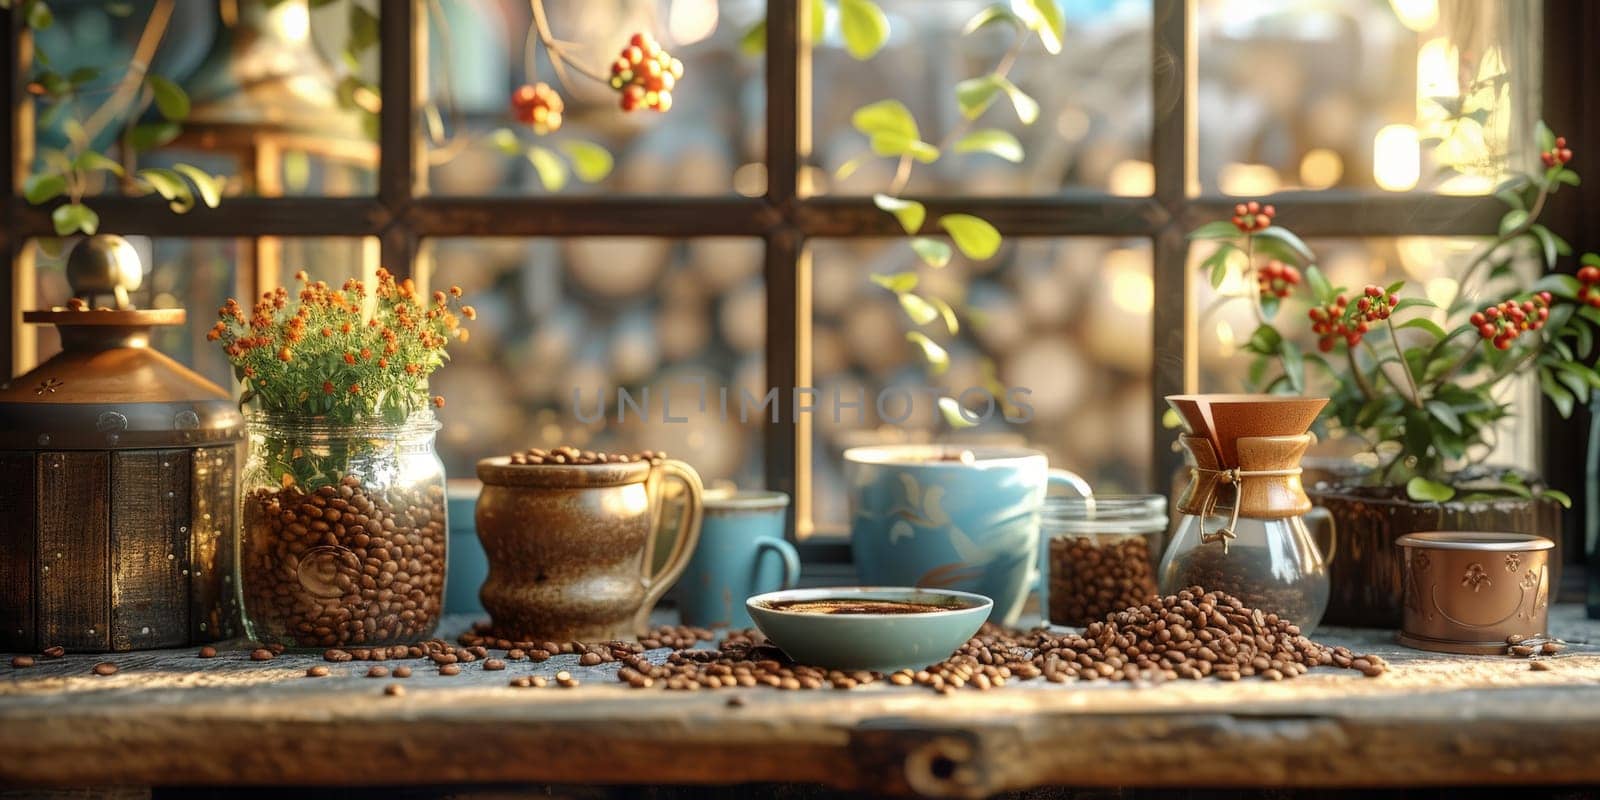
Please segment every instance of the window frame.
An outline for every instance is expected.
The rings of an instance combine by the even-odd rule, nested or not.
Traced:
[[[736,236],[762,239],[767,300],[766,363],[768,385],[784,388],[809,384],[811,267],[805,244],[812,237],[875,237],[900,235],[896,222],[863,197],[807,196],[797,181],[810,147],[811,56],[803,44],[800,0],[767,0],[765,66],[767,192],[761,198],[653,196],[444,197],[417,192],[426,173],[415,121],[426,58],[425,23],[418,1],[384,2],[380,19],[380,146],[376,195],[354,197],[230,197],[224,208],[174,216],[160,200],[105,196],[95,200],[104,232],[183,237],[267,237],[370,236],[379,239],[382,263],[401,276],[412,273],[422,239],[431,237]],[[1158,109],[1150,131],[1155,193],[1143,199],[1074,190],[1038,197],[916,198],[927,204],[929,221],[954,210],[982,215],[1007,236],[1123,236],[1149,239],[1154,265],[1153,364],[1174,366],[1153,370],[1149,406],[1152,425],[1165,408],[1164,395],[1193,390],[1198,384],[1184,232],[1202,221],[1227,216],[1235,199],[1196,193],[1196,0],[1152,0],[1152,98]],[[7,379],[23,361],[17,347],[22,302],[33,294],[23,282],[23,246],[31,237],[54,236],[47,208],[32,207],[20,196],[21,180],[32,157],[31,106],[22,90],[32,49],[16,12],[0,10],[0,103],[12,113],[0,130],[0,149],[13,154],[0,162],[0,185],[10,185],[0,234],[0,258],[12,266],[10,279],[0,283],[0,345]],[[1285,191],[1264,198],[1295,219],[1296,229],[1305,237],[1363,237],[1405,235],[1479,235],[1493,227],[1501,209],[1494,198],[1336,191]],[[1581,88],[1600,84],[1600,64],[1585,44],[1600,39],[1600,5],[1579,0],[1543,0],[1543,114],[1586,157],[1600,153],[1600,97]],[[811,429],[805,416],[766,425],[763,469],[768,487],[791,493],[789,535],[809,531]],[[1553,226],[1573,232],[1572,245],[1579,251],[1600,251],[1600,226],[1579,226],[1596,218],[1595,192],[1579,190],[1551,213]],[[1582,499],[1585,455],[1580,448],[1545,447],[1541,467],[1554,485]],[[1562,422],[1546,405],[1541,415],[1548,441],[1584,441],[1586,413]],[[1149,455],[1152,480],[1157,485],[1179,465],[1167,441],[1158,436]],[[242,288],[258,293],[276,281],[276,265],[258,257]],[[849,557],[838,541],[811,540],[807,554],[829,560]],[[1569,536],[1579,533],[1582,505],[1567,516]]]

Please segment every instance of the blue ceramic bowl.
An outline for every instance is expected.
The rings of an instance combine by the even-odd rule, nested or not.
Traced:
[[[745,604],[758,629],[797,663],[831,669],[891,672],[903,669],[918,669],[945,659],[975,634],[989,616],[994,601],[985,596],[952,590],[880,587],[834,587],[777,591],[750,597]],[[783,610],[772,605],[795,601],[815,601],[832,599],[892,601],[949,606],[946,610],[917,613],[832,614]]]

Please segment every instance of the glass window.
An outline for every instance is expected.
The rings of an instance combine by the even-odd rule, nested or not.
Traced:
[[[565,444],[614,452],[663,450],[692,464],[708,482],[727,479],[752,488],[762,482],[762,417],[723,412],[719,389],[746,389],[755,397],[763,396],[766,299],[760,240],[723,238],[674,240],[639,237],[559,239],[435,239],[426,241],[418,272],[432,289],[457,284],[480,313],[468,344],[452,348],[452,362],[434,376],[433,390],[447,398],[439,447],[450,475],[470,476],[478,459],[522,448]]]

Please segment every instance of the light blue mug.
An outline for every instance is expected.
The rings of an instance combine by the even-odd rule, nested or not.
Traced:
[[[1080,494],[1089,493],[1088,483],[1072,472],[1050,468],[1043,452],[1016,447],[933,445],[896,445],[851,448],[844,453],[851,508],[851,544],[858,578],[863,585],[957,589],[986,596],[994,600],[990,621],[1013,625],[1038,577],[1037,557],[1041,506],[1050,486],[1065,486]]]
[[[706,491],[703,500],[704,513],[698,546],[674,589],[683,623],[698,626],[754,627],[744,601],[754,595],[794,587],[799,578],[800,562],[794,546],[784,539],[788,494],[772,491],[715,491]]]

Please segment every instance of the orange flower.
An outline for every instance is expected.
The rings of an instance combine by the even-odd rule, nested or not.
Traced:
[[[278,356],[279,360],[286,362],[291,361],[292,356],[289,349],[287,347],[280,349]]]
[[[303,283],[309,281],[309,276],[306,270],[298,270],[294,276],[295,280]]]
[[[445,399],[441,396],[435,396],[433,399],[433,403],[435,407],[439,408],[443,408],[445,404]]]
[[[350,365],[354,365],[357,359],[355,355],[347,352],[343,356],[345,363]]]
[[[353,328],[352,324],[349,322],[344,322],[341,326],[341,332],[347,334],[352,332]]]
[[[331,394],[334,392],[335,388],[331,381],[324,381],[322,388],[325,394]]]
[[[458,286],[452,285],[449,289],[449,293],[453,296],[458,298],[462,296],[462,289]]]
[[[352,384],[349,388],[350,393],[355,394],[360,394],[361,390],[359,384]]]
[[[333,330],[329,327],[324,327],[321,332],[323,337],[331,337],[333,334]]]
[[[462,315],[469,320],[476,320],[476,311],[474,307],[469,305],[464,305],[461,309]]]
[[[464,343],[468,341],[470,336],[470,331],[463,328],[455,332],[459,340]]]
[[[250,366],[246,366],[243,371],[247,377],[254,377],[256,374],[256,370]]]
[[[406,364],[405,370],[408,374],[415,375],[419,370],[419,365],[412,363],[414,364]]]
[[[442,291],[436,291],[433,294],[433,298],[436,303],[442,305],[446,302],[446,294]]]
[[[387,355],[393,355],[398,352],[398,348],[396,344],[390,341],[385,347],[383,352]]]
[[[378,361],[378,366],[381,368],[388,368],[388,360],[385,358],[380,358]]]
[[[371,357],[371,352],[370,348],[363,348],[360,352],[360,357],[365,360],[370,359]]]

